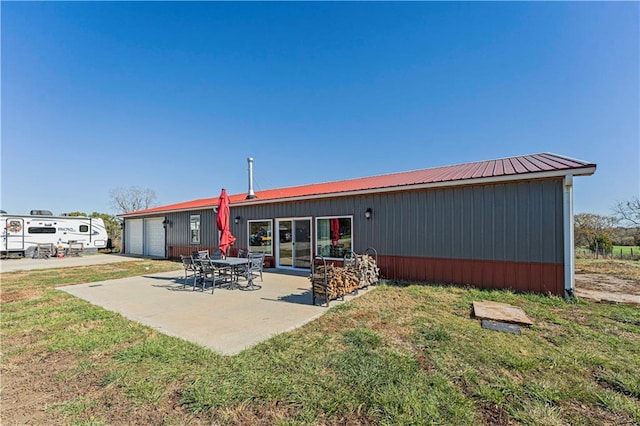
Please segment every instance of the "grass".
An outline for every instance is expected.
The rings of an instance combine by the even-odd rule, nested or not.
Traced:
[[[284,333],[230,358],[188,342],[164,335],[57,290],[55,286],[150,273],[180,267],[172,262],[148,261],[60,270],[53,279],[50,270],[2,274],[2,423],[97,424],[382,424],[640,424],[640,308],[631,306],[597,304],[584,301],[567,303],[559,298],[443,286],[409,284],[401,286],[381,285],[362,297],[329,309],[323,317],[291,332]],[[518,336],[485,330],[470,315],[470,303],[475,300],[494,300],[521,306],[536,324]],[[625,270],[621,265],[601,264],[612,271]]]
[[[613,248],[613,252],[614,256],[620,255],[621,254],[625,256],[629,256],[633,253],[634,257],[640,255],[640,247],[636,246],[618,246],[614,245]]]
[[[620,246],[614,245],[610,254],[606,256],[610,257],[614,259],[636,260],[640,260],[640,247],[636,246]],[[576,253],[577,257],[595,258],[595,254],[588,249],[588,247],[580,247],[576,249]],[[597,257],[601,258],[602,254]]]

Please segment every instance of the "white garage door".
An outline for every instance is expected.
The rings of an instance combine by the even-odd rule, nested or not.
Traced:
[[[146,256],[165,257],[165,231],[163,225],[164,217],[154,218],[144,219],[144,255]]]
[[[130,254],[143,255],[143,219],[133,219],[131,220],[126,220],[125,226],[126,242],[126,253]]]

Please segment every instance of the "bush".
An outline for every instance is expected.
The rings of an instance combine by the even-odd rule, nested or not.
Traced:
[[[600,253],[611,253],[613,246],[611,239],[606,235],[599,235],[589,244],[589,248],[592,252],[596,252],[596,249]]]

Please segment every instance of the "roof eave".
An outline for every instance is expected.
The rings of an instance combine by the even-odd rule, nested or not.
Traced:
[[[145,211],[126,213],[119,214],[116,216],[126,218],[147,216],[162,215],[170,213],[178,213],[187,211],[202,210],[215,210],[217,206],[213,205],[209,205],[205,206],[194,206],[182,208],[174,209],[176,208],[164,210]]]

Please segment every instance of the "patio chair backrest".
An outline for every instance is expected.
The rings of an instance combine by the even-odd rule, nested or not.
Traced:
[[[194,261],[192,257],[190,256],[185,256],[181,255],[181,260],[184,268],[187,269],[193,269],[194,265]]]
[[[262,271],[265,256],[264,253],[249,253],[249,270],[252,271]]]
[[[247,258],[249,254],[248,250],[241,248],[237,250],[239,251],[238,252],[237,256],[240,258]]]
[[[220,249],[216,249],[211,253],[210,258],[211,259],[217,260],[222,259],[222,253]]]
[[[209,260],[205,259],[201,259],[199,262],[201,269],[204,274],[209,274],[214,272],[215,270],[213,265]]]

